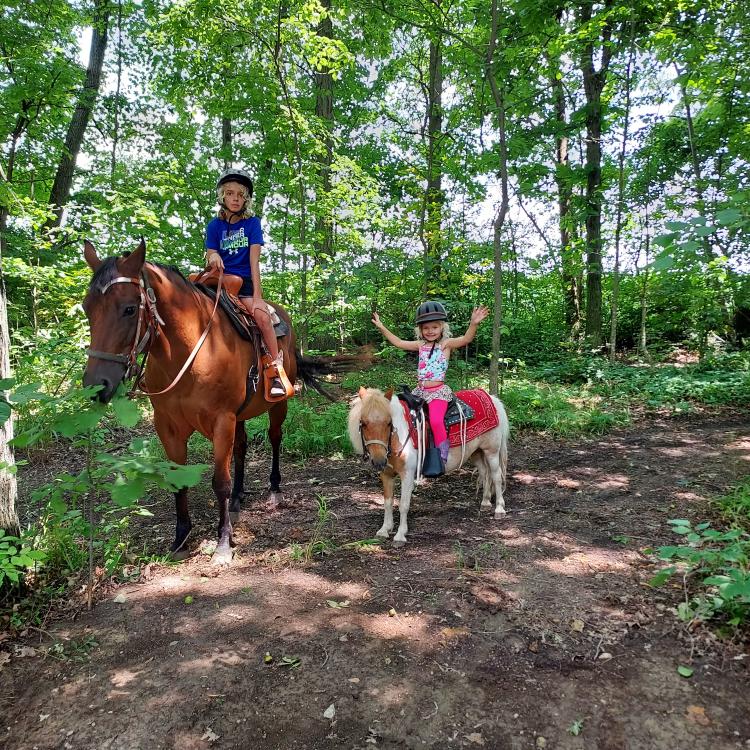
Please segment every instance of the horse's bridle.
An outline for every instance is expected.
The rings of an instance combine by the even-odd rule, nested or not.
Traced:
[[[366,440],[364,437],[362,421],[359,422],[359,430],[360,436],[363,446],[363,460],[370,458],[369,445],[378,445],[383,446],[386,450],[386,459],[389,463],[393,451],[392,446],[392,440],[394,435],[398,441],[398,434],[394,428],[392,418],[389,424],[389,433],[387,442],[378,439]],[[404,452],[406,442],[401,447],[396,455],[397,458]],[[409,438],[407,433],[407,442]],[[390,466],[391,463],[386,464]]]
[[[113,285],[121,283],[132,283],[139,287],[140,299],[136,332],[129,353],[117,354],[91,349],[87,349],[88,356],[107,361],[111,361],[126,365],[124,377],[125,381],[132,376],[137,375],[135,386],[137,388],[143,368],[143,363],[138,365],[138,356],[142,353],[148,351],[160,332],[159,326],[165,324],[157,309],[155,293],[149,283],[145,268],[138,278],[123,276],[117,276],[98,288],[99,294],[104,295]],[[140,331],[144,329],[142,337]]]
[[[91,349],[86,350],[89,356],[126,365],[123,380],[135,376],[132,392],[140,390],[147,396],[161,395],[172,389],[179,381],[193,361],[209,333],[220,299],[223,281],[223,269],[220,269],[214,305],[206,327],[178,374],[166,388],[156,392],[146,391],[141,384],[146,362],[150,348],[160,333],[159,325],[166,325],[157,310],[155,293],[149,283],[145,267],[138,278],[123,276],[115,277],[97,290],[103,295],[116,283],[132,283],[139,286],[140,294],[140,301],[137,326],[133,344],[128,354],[114,354]],[[143,336],[139,339],[144,317],[145,319],[145,329]],[[138,356],[145,351],[145,356],[139,365],[137,360]]]

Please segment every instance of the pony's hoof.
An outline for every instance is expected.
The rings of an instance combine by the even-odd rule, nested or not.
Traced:
[[[507,513],[505,510],[501,510],[503,511],[495,511],[494,518],[496,520],[502,520],[506,517]]]
[[[269,490],[266,496],[266,506],[268,510],[276,510],[280,505],[283,500],[283,494],[279,491]]]
[[[406,544],[406,540],[396,540],[394,537],[393,543],[393,547],[396,548],[400,548],[405,546]]]
[[[223,550],[217,550],[213,555],[211,561],[211,565],[218,567],[225,567],[230,565],[232,561],[232,553],[231,549]]]
[[[487,501],[488,502],[482,502],[480,506],[480,509],[487,510],[485,509],[489,509],[493,508],[491,502]]]
[[[230,511],[229,515],[230,519],[230,521],[233,526],[239,523],[240,517],[240,512],[238,511],[236,512]]]
[[[389,533],[388,531],[381,528],[377,531],[375,535],[380,538],[387,539],[389,538]]]

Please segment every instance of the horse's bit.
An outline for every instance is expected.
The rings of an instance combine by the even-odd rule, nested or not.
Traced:
[[[398,439],[398,435],[394,428],[392,419],[389,425],[389,433],[387,441],[377,440],[378,439],[365,440],[363,430],[362,422],[360,419],[359,426],[360,437],[363,445],[363,460],[366,460],[370,455],[368,446],[373,444],[383,446],[386,450],[386,454],[387,466],[393,468],[390,463],[390,459],[392,454],[392,440],[394,436]],[[402,454],[406,446],[406,441],[396,455],[397,459]],[[409,439],[408,434],[406,439],[407,443]]]

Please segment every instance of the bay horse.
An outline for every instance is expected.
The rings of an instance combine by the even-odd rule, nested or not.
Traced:
[[[400,477],[399,526],[393,540],[395,547],[405,544],[408,531],[408,516],[419,456],[410,436],[410,431],[400,401],[390,389],[384,393],[378,389],[361,387],[351,403],[348,421],[349,437],[356,453],[363,456],[379,474],[384,493],[384,521],[376,536],[387,539],[393,528],[393,502],[395,478]],[[449,474],[462,466],[464,458],[470,460],[477,468],[483,491],[481,508],[491,508],[491,498],[495,496],[494,519],[502,519],[506,513],[503,495],[507,472],[509,425],[503,402],[491,395],[492,406],[497,412],[497,426],[470,440],[462,447],[450,447],[444,473]]]
[[[169,459],[179,464],[186,464],[188,438],[197,431],[213,442],[214,469],[212,483],[219,509],[218,542],[212,561],[217,565],[231,562],[232,524],[238,520],[243,495],[247,439],[244,422],[268,411],[270,422],[268,436],[273,449],[268,500],[273,505],[280,500],[279,456],[283,424],[289,407],[286,400],[270,404],[264,398],[261,386],[247,399],[248,371],[257,360],[253,344],[239,337],[226,314],[175,269],[146,261],[146,247],[143,238],[135,251],[122,257],[99,258],[92,243],[85,241],[84,258],[94,273],[83,305],[90,324],[91,344],[83,381],[85,386],[101,385],[97,397],[104,403],[111,399],[120,383],[138,371],[137,356],[144,351],[147,357],[143,379],[135,378],[153,404],[154,427]],[[322,392],[318,376],[352,370],[357,357],[303,357],[295,349],[295,335],[287,312],[278,305],[273,305],[290,332],[279,340],[289,381],[300,380]],[[176,491],[176,529],[171,551],[176,558],[185,557],[184,548],[192,527],[188,507],[187,488]],[[233,485],[230,472],[233,457],[235,466]]]

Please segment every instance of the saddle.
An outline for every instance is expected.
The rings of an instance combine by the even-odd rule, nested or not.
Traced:
[[[444,473],[444,468],[430,428],[426,401],[420,397],[413,394],[407,385],[400,384],[397,397],[408,406],[414,425],[424,423],[428,436],[428,445],[426,446],[422,469],[422,475],[429,478],[439,476]],[[461,421],[468,421],[474,417],[474,411],[469,405],[454,394],[450,402],[444,418],[446,432],[453,425]]]
[[[267,350],[257,323],[240,301],[238,295],[243,283],[242,277],[231,274],[223,274],[219,305],[226,314],[240,337],[252,343],[258,355],[258,363],[252,366],[248,375],[245,404],[240,408],[241,412],[257,390],[258,374],[261,370],[264,375],[264,398],[271,403],[294,395],[294,388],[282,368],[277,368]],[[203,293],[212,300],[216,300],[216,291],[218,287],[219,271],[212,267],[200,272],[190,274],[188,278]],[[265,303],[271,319],[276,337],[280,338],[290,333],[288,325],[281,319],[276,310],[271,304]],[[271,382],[274,377],[279,377],[286,390],[286,397],[271,396]]]

